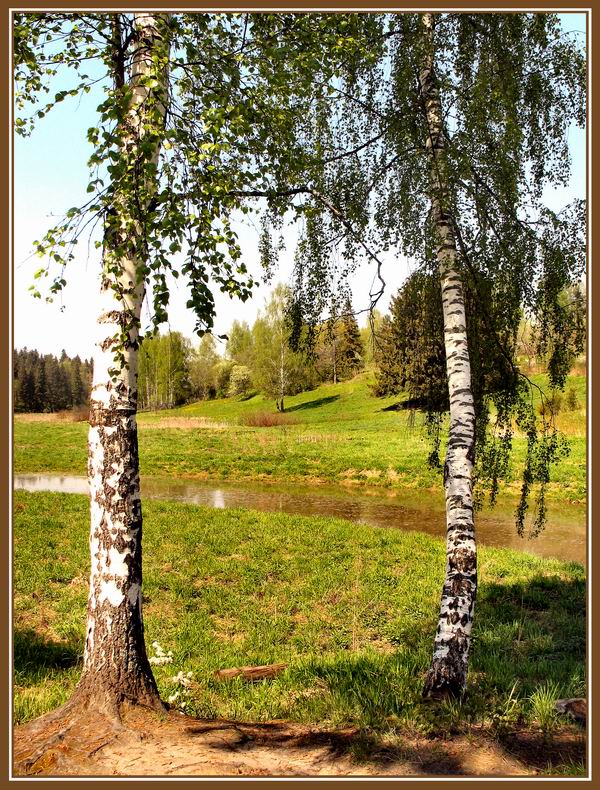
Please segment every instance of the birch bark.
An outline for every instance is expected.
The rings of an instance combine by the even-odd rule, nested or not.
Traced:
[[[131,97],[127,115],[120,125],[121,153],[127,166],[142,171],[139,193],[143,198],[134,211],[134,194],[116,194],[112,222],[106,233],[101,287],[103,306],[96,325],[98,330],[90,404],[88,473],[91,501],[90,551],[91,569],[83,673],[76,693],[92,703],[113,710],[126,699],[156,707],[162,707],[145,649],[142,612],[142,529],[136,416],[139,322],[144,294],[143,268],[146,262],[142,215],[156,185],[148,176],[148,154],[140,155],[142,141],[153,140],[149,161],[156,166],[160,148],[160,127],[164,122],[167,91],[168,27],[166,14],[134,13],[135,40],[129,82]],[[115,361],[115,350],[119,348],[123,355],[120,367]],[[158,87],[147,78],[160,76]]]
[[[444,336],[450,408],[450,429],[444,469],[447,537],[445,580],[442,591],[439,621],[435,637],[433,659],[425,681],[424,696],[436,697],[461,694],[465,689],[474,607],[477,585],[477,563],[473,513],[472,480],[475,444],[475,413],[471,382],[469,351],[462,277],[457,265],[458,256],[454,231],[447,170],[446,142],[441,102],[435,69],[434,15],[426,12],[422,15],[424,52],[419,78],[421,94],[428,131],[426,143],[430,158],[430,191],[431,213],[437,238],[437,258],[443,304]]]

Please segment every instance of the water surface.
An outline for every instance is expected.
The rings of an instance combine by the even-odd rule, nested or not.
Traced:
[[[332,486],[317,486],[225,483],[213,481],[142,477],[141,490],[144,497],[184,502],[218,508],[245,507],[261,511],[336,517],[380,527],[418,531],[442,537],[445,532],[444,502],[442,493],[406,490],[399,492],[353,490],[348,491]],[[553,505],[548,508],[548,520],[545,530],[537,538],[518,537],[514,522],[515,500],[500,503],[493,510],[485,509],[476,516],[477,539],[480,544],[512,548],[542,556],[586,563],[586,513],[583,505]],[[88,494],[87,477],[52,474],[15,474],[14,485],[16,489]]]

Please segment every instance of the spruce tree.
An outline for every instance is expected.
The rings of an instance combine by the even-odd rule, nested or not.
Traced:
[[[343,312],[339,324],[340,328],[337,340],[337,348],[336,352],[338,376],[342,379],[350,378],[364,367],[364,351],[360,332],[357,321],[352,309],[351,301],[348,296],[345,302]]]

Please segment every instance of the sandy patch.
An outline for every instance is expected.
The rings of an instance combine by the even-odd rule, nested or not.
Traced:
[[[429,775],[520,776],[535,774],[537,770],[516,758],[498,743],[480,735],[460,736],[447,740],[410,737],[374,740],[352,728],[329,730],[282,721],[249,723],[220,720],[198,720],[172,712],[162,716],[140,708],[124,711],[122,729],[116,731],[111,723],[85,712],[69,726],[57,721],[39,732],[34,724],[16,729],[14,742],[15,770],[16,775],[161,776],[424,776]]]

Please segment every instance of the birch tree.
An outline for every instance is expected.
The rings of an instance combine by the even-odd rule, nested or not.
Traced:
[[[74,697],[58,717],[77,706],[97,709],[117,719],[123,701],[163,709],[145,651],[142,612],[142,526],[136,417],[138,350],[141,339],[141,311],[145,298],[151,306],[151,328],[168,319],[169,277],[185,277],[200,337],[212,329],[215,313],[214,288],[246,301],[255,283],[247,271],[231,221],[236,212],[247,213],[253,189],[286,199],[287,179],[302,166],[302,147],[296,144],[294,118],[314,95],[313,75],[327,70],[328,57],[341,41],[337,18],[323,16],[147,13],[49,13],[14,14],[16,132],[26,136],[57,103],[101,87],[105,94],[98,108],[98,124],[87,131],[91,146],[89,203],[74,208],[34,246],[46,263],[35,275],[38,280],[50,276],[49,300],[64,288],[77,243],[89,222],[102,224],[102,239],[97,241],[103,306],[98,320],[90,414],[88,471],[91,500],[90,554],[91,568],[86,641],[82,675]],[[51,86],[70,82],[70,87],[52,94]]]
[[[67,68],[81,74],[81,64],[97,57],[110,81],[98,124],[88,135],[93,147],[90,205],[74,209],[37,246],[59,266],[69,264],[82,221],[91,215],[104,221],[103,288],[107,301],[93,395],[90,472],[95,477],[92,522],[99,525],[97,546],[92,529],[93,570],[86,661],[80,694],[111,710],[128,697],[161,706],[144,654],[141,614],[141,514],[137,489],[135,371],[140,319],[138,308],[146,288],[156,325],[165,320],[169,301],[168,274],[186,276],[199,334],[213,328],[215,287],[245,300],[253,289],[232,226],[232,216],[258,197],[268,201],[265,228],[276,227],[290,207],[303,221],[291,315],[296,329],[319,325],[340,284],[364,258],[374,267],[373,307],[384,288],[381,251],[401,252],[438,277],[444,305],[444,339],[450,403],[450,429],[445,471],[448,537],[447,564],[438,632],[424,693],[434,697],[464,691],[476,585],[472,481],[489,482],[493,498],[508,461],[514,420],[529,438],[517,521],[521,529],[532,488],[538,493],[538,528],[544,522],[544,485],[562,444],[549,423],[538,427],[527,384],[514,363],[515,335],[523,308],[535,315],[548,340],[551,385],[563,385],[570,359],[561,338],[563,311],[559,296],[584,270],[584,207],[580,203],[552,212],[542,201],[543,186],[566,184],[569,174],[568,127],[585,121],[585,62],[579,47],[564,38],[552,14],[258,14],[147,14],[17,14],[15,32],[18,109],[25,110],[43,92],[48,69]],[[468,279],[491,340],[503,350],[502,387],[487,395],[477,384],[480,374],[468,337],[463,294]],[[45,106],[36,105],[36,120],[69,95],[91,89],[92,77],[81,76],[72,91],[61,91]],[[130,627],[136,637],[122,649],[111,644]],[[15,123],[22,133],[29,132],[31,117],[22,112]],[[268,269],[274,248],[264,238],[261,247]],[[49,290],[58,293],[65,283],[61,270]],[[98,666],[97,649],[110,656],[110,667]],[[131,643],[134,670],[129,680],[126,660]],[[39,54],[60,37],[62,50]],[[120,614],[115,628],[108,608]]]
[[[368,43],[347,59],[345,74],[331,85],[332,100],[312,116],[313,134],[326,154],[326,164],[304,188],[311,207],[299,251],[294,291],[296,320],[317,324],[327,300],[333,301],[340,272],[328,264],[333,246],[350,274],[360,257],[375,265],[375,286],[370,296],[373,307],[384,286],[380,250],[407,255],[427,274],[436,276],[442,297],[443,339],[450,417],[443,479],[446,497],[446,568],[432,662],[424,686],[424,695],[434,697],[460,694],[465,691],[477,579],[473,484],[479,483],[478,501],[486,487],[493,502],[509,463],[514,425],[529,438],[515,523],[520,533],[534,493],[534,532],[544,527],[545,491],[551,465],[567,449],[550,418],[536,419],[530,382],[517,368],[515,350],[521,311],[537,316],[547,349],[550,387],[563,387],[573,355],[564,331],[565,314],[560,291],[579,280],[585,268],[585,206],[577,199],[560,211],[552,210],[543,199],[544,189],[568,183],[570,162],[567,140],[569,126],[585,124],[585,60],[581,46],[562,33],[557,16],[550,14],[478,14],[406,13],[367,19],[361,33]],[[488,360],[483,360],[467,331],[465,284],[474,296],[473,310],[482,326],[483,348],[497,348],[496,382],[492,388],[483,385]],[[432,462],[437,463],[441,423],[439,415],[434,418]]]
[[[477,565],[473,513],[472,473],[475,455],[475,407],[472,389],[463,282],[458,265],[458,253],[449,191],[450,187],[442,109],[435,68],[434,15],[429,13],[422,16],[424,46],[419,82],[427,129],[425,148],[429,161],[429,186],[428,193],[439,280],[442,294],[443,322],[450,414],[450,422],[444,472],[444,483],[446,503],[446,570],[432,664],[425,685],[425,693],[449,690],[460,691],[466,686],[467,663],[477,583]]]
[[[304,383],[306,361],[301,352],[294,351],[290,346],[290,327],[286,309],[291,295],[289,289],[279,283],[265,307],[264,313],[259,315],[252,328],[252,371],[254,383],[258,390],[275,401],[277,411],[285,412],[285,398],[289,395],[302,391]]]

